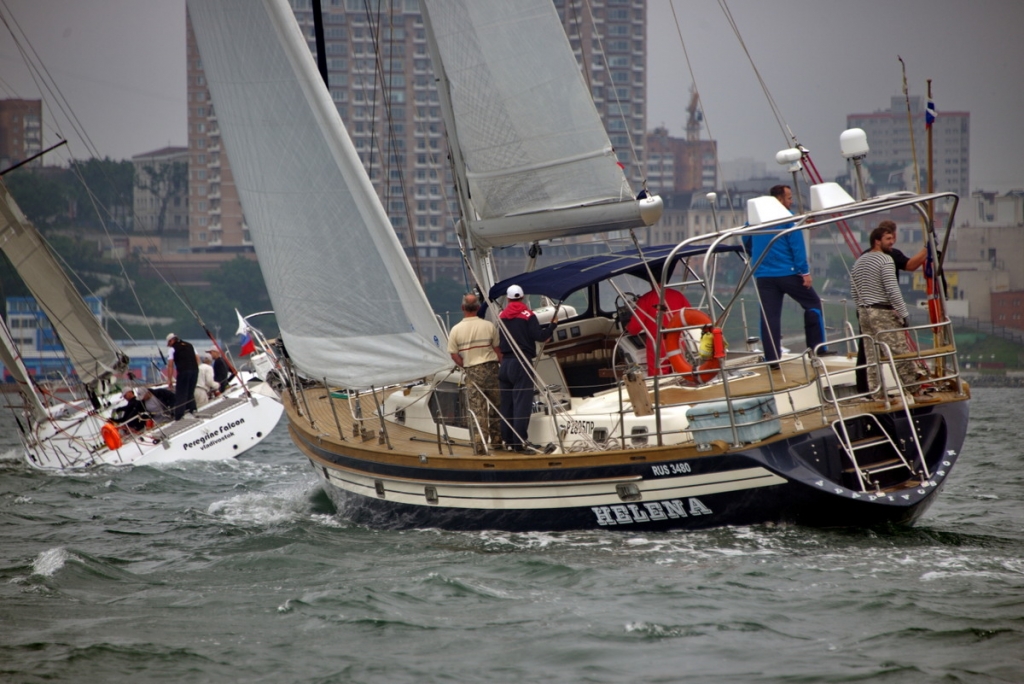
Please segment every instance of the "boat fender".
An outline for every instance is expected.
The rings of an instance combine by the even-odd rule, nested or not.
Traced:
[[[122,443],[120,434],[116,425],[110,422],[106,422],[101,429],[101,435],[108,449],[113,450],[121,449]]]
[[[721,366],[720,358],[711,358],[699,366],[696,372],[686,360],[681,347],[682,330],[671,330],[663,335],[663,343],[666,351],[665,356],[676,373],[690,375],[690,379],[699,383],[707,382],[713,378]],[[705,313],[697,309],[689,308],[684,308],[670,313],[666,326],[671,329],[698,325],[709,326],[713,323]],[[703,337],[700,346],[703,353],[704,343]],[[710,344],[713,353],[713,334]]]
[[[713,357],[717,359],[725,358],[726,352],[725,354],[726,344],[724,338],[722,329],[719,327],[714,327],[712,330],[713,346]]]

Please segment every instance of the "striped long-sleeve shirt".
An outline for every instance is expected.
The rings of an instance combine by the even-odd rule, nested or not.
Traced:
[[[900,290],[892,258],[883,251],[867,251],[858,258],[851,272],[852,294],[857,306],[864,307],[875,305],[890,305],[900,318],[907,318],[909,313]]]

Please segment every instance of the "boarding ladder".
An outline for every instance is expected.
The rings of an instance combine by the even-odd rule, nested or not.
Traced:
[[[875,344],[877,350],[876,361],[878,365],[879,389],[885,399],[886,407],[891,406],[882,366],[889,368],[902,398],[902,410],[906,418],[916,456],[915,463],[919,466],[916,470],[874,413],[866,412],[849,416],[843,415],[830,374],[821,359],[814,355],[813,361],[818,371],[819,386],[824,400],[830,404],[838,418],[831,423],[832,429],[851,464],[863,494],[873,489],[878,493],[882,487],[878,474],[905,468],[909,474],[918,474],[923,480],[930,477],[918,434],[910,411],[907,393],[895,365],[895,360],[888,345],[875,340],[867,335],[860,335],[865,344]],[[854,440],[851,436],[851,429],[857,422],[863,426],[859,432],[874,433]],[[871,393],[870,388],[867,394],[856,395],[852,398],[868,397]],[[858,452],[869,452],[871,456],[862,455]],[[884,356],[884,362],[879,362],[880,355]]]

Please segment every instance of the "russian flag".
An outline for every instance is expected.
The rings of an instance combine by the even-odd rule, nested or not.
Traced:
[[[933,124],[937,117],[937,110],[934,101],[929,98],[926,105],[925,118],[926,128],[930,128]]]
[[[240,356],[246,356],[252,354],[257,350],[253,339],[249,333],[249,325],[236,309],[236,314],[239,321],[239,327],[236,332],[240,337]]]

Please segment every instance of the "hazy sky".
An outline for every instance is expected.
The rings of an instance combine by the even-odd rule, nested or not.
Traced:
[[[1024,0],[671,0],[649,0],[648,126],[666,125],[673,135],[683,136],[692,69],[701,95],[706,120],[724,161],[747,156],[774,167],[774,153],[788,144],[752,71],[756,66],[783,117],[824,174],[843,169],[837,141],[847,114],[889,109],[891,96],[903,94],[899,54],[906,62],[911,95],[924,95],[928,77],[933,79],[933,94],[939,111],[966,111],[971,113],[971,187],[992,190],[1024,188],[1024,95],[1018,71],[1024,66]],[[184,0],[0,0],[4,16],[14,16],[101,156],[122,159],[168,145],[186,144]],[[0,33],[0,97],[40,97],[8,31]],[[726,2],[754,63],[753,68],[726,20],[722,5]],[[74,156],[89,157],[93,150],[76,143]],[[57,117],[44,111],[44,126],[53,126]],[[45,132],[47,144],[57,139],[50,127]],[[64,135],[74,134],[60,117]],[[692,61],[688,68],[682,45]]]

